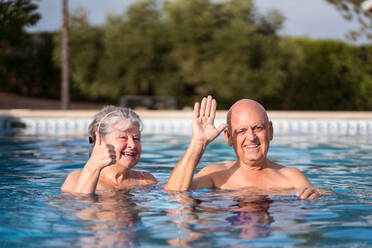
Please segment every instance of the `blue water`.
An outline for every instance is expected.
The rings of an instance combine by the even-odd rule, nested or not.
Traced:
[[[186,148],[190,137],[149,135],[143,137],[143,154],[137,169],[151,172],[160,181],[158,185],[133,188],[129,190],[84,197],[62,194],[59,189],[68,173],[83,166],[90,148],[86,138],[37,137],[27,136],[0,137],[0,247],[157,247],[174,246],[197,247],[372,247],[372,138],[367,136],[334,136],[330,137],[314,136],[275,137],[268,156],[277,163],[299,168],[315,186],[332,190],[338,193],[314,201],[300,200],[292,195],[254,195],[248,191],[199,190],[182,193],[167,193],[162,189],[172,169]],[[223,139],[219,138],[208,147],[199,168],[207,164],[232,160],[234,156],[233,150],[225,144]]]

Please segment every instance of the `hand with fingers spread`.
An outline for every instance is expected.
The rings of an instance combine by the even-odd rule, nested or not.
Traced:
[[[297,191],[296,196],[300,197],[302,199],[312,200],[315,199],[322,197],[321,196],[320,192],[314,187],[310,186],[311,187],[305,187],[301,188]]]
[[[95,169],[102,169],[105,167],[116,163],[116,153],[113,145],[109,144],[106,144],[99,132],[98,131],[94,134],[96,135],[96,140],[90,157],[87,164],[88,166],[90,165],[95,166]]]
[[[214,125],[214,122],[216,114],[216,100],[209,96],[206,98],[204,97],[201,102],[201,104],[197,102],[194,106],[194,109],[192,125],[192,138],[195,140],[200,141],[206,146],[216,138],[227,126],[226,124],[221,124],[217,129]]]
[[[166,190],[170,190],[183,191],[187,190],[191,187],[193,187],[193,174],[205,150],[206,146],[216,138],[227,126],[226,124],[221,124],[217,129],[214,125],[214,122],[216,114],[216,101],[210,95],[206,98],[204,97],[200,103],[195,103],[194,108],[192,124],[192,136],[191,141],[185,153],[175,167],[171,174],[165,187]],[[211,182],[207,180],[204,180],[203,184],[210,184]]]

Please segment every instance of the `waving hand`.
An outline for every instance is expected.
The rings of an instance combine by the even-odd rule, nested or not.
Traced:
[[[216,114],[216,101],[210,95],[206,98],[204,97],[200,103],[195,103],[194,108],[192,124],[192,137],[189,145],[185,153],[175,167],[171,174],[165,187],[166,190],[184,191],[189,189],[192,184],[193,174],[205,150],[206,146],[216,138],[227,126],[226,124],[221,124],[217,129],[214,125],[214,122]],[[213,187],[211,181],[203,182],[203,186]],[[192,185],[197,188],[199,185]]]
[[[216,114],[216,100],[209,96],[206,98],[204,97],[201,102],[201,104],[197,102],[194,106],[194,109],[192,125],[192,138],[196,140],[200,141],[207,145],[215,139],[227,126],[226,124],[221,124],[217,129],[214,125],[214,122]]]

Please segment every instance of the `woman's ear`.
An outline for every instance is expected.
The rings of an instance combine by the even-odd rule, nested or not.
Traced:
[[[231,146],[232,146],[232,140],[230,135],[228,129],[225,129],[224,131],[225,139],[228,145]]]

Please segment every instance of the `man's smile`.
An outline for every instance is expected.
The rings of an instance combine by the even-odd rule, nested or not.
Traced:
[[[249,145],[245,145],[242,147],[246,148],[251,149],[260,147],[259,146],[259,144],[253,144]]]

